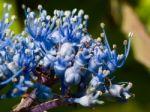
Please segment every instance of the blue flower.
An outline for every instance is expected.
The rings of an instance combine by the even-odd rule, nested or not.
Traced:
[[[11,22],[8,22],[8,18],[10,17],[9,11],[11,6],[5,3],[4,8],[5,10],[1,21],[0,22],[0,90],[6,86],[11,83],[12,85],[9,91],[4,94],[0,96],[1,99],[15,97],[20,96],[25,93],[31,89],[36,89],[38,98],[41,99],[45,99],[52,98],[53,94],[59,94],[57,93],[52,93],[51,83],[56,77],[60,79],[55,82],[60,81],[61,83],[61,92],[60,96],[64,96],[67,95],[73,85],[78,87],[80,91],[77,91],[65,101],[72,103],[78,103],[83,106],[90,106],[94,104],[102,104],[104,101],[97,99],[103,95],[108,94],[113,97],[123,100],[123,101],[128,99],[132,96],[129,91],[132,86],[132,83],[118,84],[119,83],[114,84],[112,83],[110,74],[114,72],[119,68],[123,66],[128,56],[130,48],[132,33],[129,34],[129,40],[124,42],[124,54],[117,54],[116,45],[113,45],[112,50],[108,42],[103,23],[101,24],[102,32],[101,37],[94,40],[87,30],[87,23],[89,16],[85,14],[83,10],[79,10],[78,13],[76,8],[71,11],[54,10],[54,16],[52,17],[47,14],[46,10],[44,10],[40,4],[38,7],[39,13],[37,14],[29,8],[25,9],[24,7],[26,17],[25,24],[25,30],[21,34],[15,35],[13,33],[9,28],[12,23],[15,19],[14,15]],[[109,81],[109,84],[106,82]]]

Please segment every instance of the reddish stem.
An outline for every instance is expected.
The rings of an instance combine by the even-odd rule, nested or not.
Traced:
[[[69,103],[62,101],[64,100],[56,99],[51,101],[45,102],[32,108],[29,112],[43,112],[43,111],[51,109],[57,107],[68,104]]]

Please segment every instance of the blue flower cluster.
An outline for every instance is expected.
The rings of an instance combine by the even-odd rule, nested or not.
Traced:
[[[20,96],[28,91],[32,89],[37,89],[37,95],[41,98],[50,98],[57,93],[52,93],[51,87],[51,83],[52,79],[58,78],[55,83],[61,83],[61,96],[68,96],[65,101],[72,103],[78,103],[83,106],[89,106],[97,103],[102,105],[103,101],[97,99],[104,95],[108,95],[119,99],[124,101],[132,97],[129,91],[133,84],[129,82],[114,84],[112,83],[110,74],[114,72],[117,69],[122,67],[128,56],[130,48],[132,33],[129,34],[129,40],[123,42],[124,48],[124,54],[117,54],[115,44],[112,49],[109,45],[106,34],[104,29],[104,25],[102,22],[100,25],[102,29],[101,37],[94,40],[87,30],[87,23],[89,16],[85,14],[83,10],[74,9],[71,11],[54,10],[54,16],[47,15],[47,11],[43,9],[41,5],[38,6],[39,13],[38,14],[32,11],[28,8],[23,7],[25,11],[26,18],[25,23],[25,29],[20,35],[15,35],[9,28],[16,18],[12,15],[12,19],[10,22],[10,13],[11,5],[7,4],[4,4],[4,13],[1,21],[0,22],[0,88],[1,90],[10,84],[11,86],[8,92],[0,96],[1,99],[15,97]],[[71,86],[75,86],[79,89],[74,93],[71,92]]]

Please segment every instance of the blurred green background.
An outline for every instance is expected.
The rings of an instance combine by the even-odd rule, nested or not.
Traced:
[[[56,9],[71,10],[74,8],[83,9],[90,17],[88,25],[88,31],[92,34],[93,38],[97,38],[100,34],[101,30],[99,26],[100,22],[104,22],[106,25],[106,30],[110,44],[116,43],[118,47],[118,51],[119,53],[123,52],[123,46],[122,44],[123,40],[127,38],[127,34],[122,28],[124,18],[122,11],[121,13],[122,4],[127,3],[131,6],[135,14],[144,27],[144,30],[147,35],[149,35],[150,29],[150,0],[0,0],[0,16],[2,15],[3,9],[2,7],[4,2],[7,2],[13,4],[12,13],[17,15],[17,21],[13,24],[12,29],[17,33],[21,32],[24,27],[24,18],[25,20],[23,9],[22,11],[21,5],[24,4],[27,6],[31,7],[32,10],[36,10],[38,5],[38,4],[42,4],[44,8],[48,11],[48,14],[53,15],[53,10]],[[150,67],[144,62],[140,61],[139,57],[136,57],[136,51],[148,62],[150,62],[149,58],[150,54],[150,48],[143,46],[141,50],[136,48],[136,45],[140,46],[140,43],[135,45],[133,41],[132,46],[135,46],[131,50],[129,57],[127,60],[125,66],[115,72],[116,77],[115,81],[128,81],[133,82],[134,86],[133,85],[132,91],[135,95],[135,97],[130,99],[127,103],[107,102],[103,105],[99,105],[95,107],[86,108],[79,106],[66,106],[54,109],[49,112],[150,112]],[[0,112],[9,112],[13,106],[20,102],[20,97],[15,99],[8,99],[0,101]],[[147,53],[143,55],[142,50],[144,49]],[[134,37],[133,40],[134,41]]]

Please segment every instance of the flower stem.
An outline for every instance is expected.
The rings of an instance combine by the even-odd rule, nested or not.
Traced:
[[[54,100],[46,102],[43,103],[34,107],[29,111],[32,112],[43,112],[43,111],[51,109],[57,107],[68,104],[68,102],[64,102],[63,100],[58,99],[54,99]]]
[[[22,98],[20,103],[18,104],[16,108],[13,109],[13,112],[19,112],[23,110],[24,109],[26,109],[30,107],[33,103],[36,98],[36,89],[34,89],[30,94],[28,97],[24,98]]]

